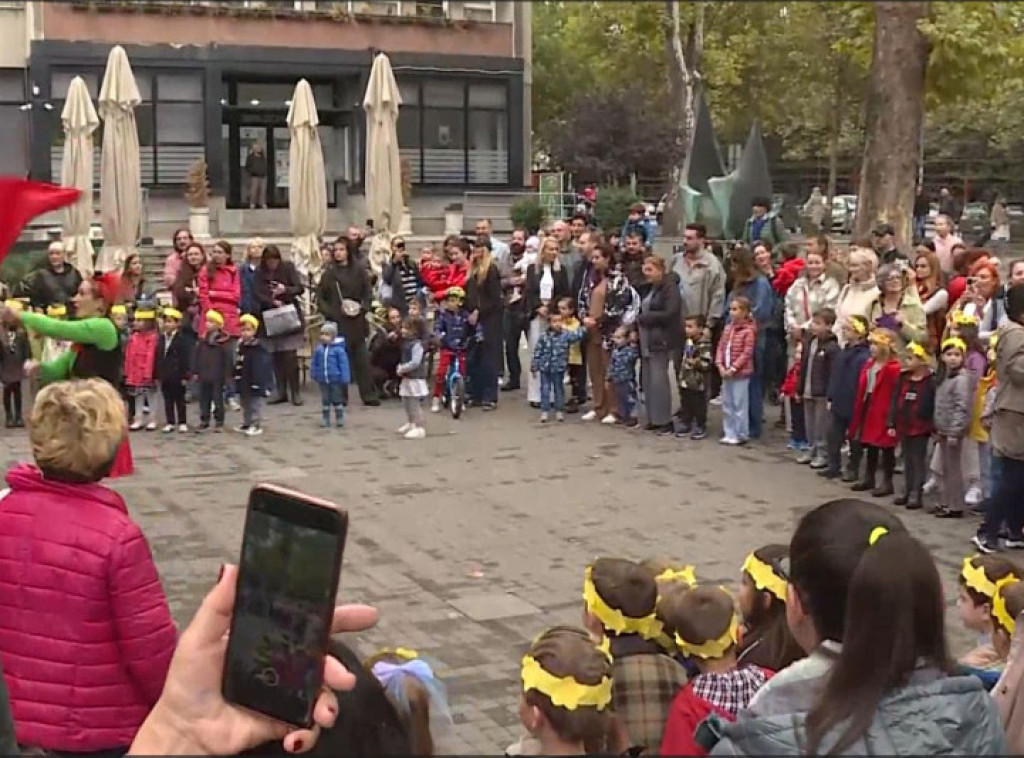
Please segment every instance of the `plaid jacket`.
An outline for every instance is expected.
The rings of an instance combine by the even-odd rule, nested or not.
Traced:
[[[661,743],[662,734],[673,699],[680,688],[686,684],[687,678],[685,670],[677,661],[661,652],[654,643],[647,643],[632,635],[620,638],[612,638],[612,653],[614,658],[613,681],[613,709],[627,731],[630,746],[644,746],[646,754],[656,754]]]

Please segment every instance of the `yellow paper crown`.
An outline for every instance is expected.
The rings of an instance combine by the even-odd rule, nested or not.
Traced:
[[[663,630],[663,624],[657,619],[655,611],[642,618],[627,617],[620,610],[611,608],[598,594],[592,578],[593,566],[588,566],[585,573],[583,599],[588,611],[594,614],[606,629],[619,635],[635,633],[648,640],[656,640]]]
[[[125,305],[121,304],[116,304],[111,306],[110,310],[110,314],[116,316],[122,316],[127,315],[127,310]]]
[[[557,677],[545,670],[534,657],[527,655],[522,660],[521,676],[524,693],[534,690],[547,696],[554,706],[573,711],[580,707],[592,707],[599,711],[603,710],[611,703],[612,691],[612,678],[605,675],[599,684],[593,685],[581,684],[571,676]]]
[[[21,301],[13,299],[9,299],[5,301],[4,306],[14,311],[21,312],[24,310],[25,306]]]
[[[174,308],[170,307],[165,307],[162,311],[162,315],[165,319],[169,319],[182,320],[182,313],[178,310]]]
[[[246,314],[241,316],[239,320],[239,324],[245,324],[250,326],[254,329],[257,329],[259,325],[259,320],[254,316],[250,314]]]
[[[738,619],[734,615],[727,630],[718,639],[706,641],[700,644],[689,643],[676,632],[675,639],[676,643],[681,653],[686,656],[699,658],[705,660],[712,660],[720,658],[732,647],[737,644],[739,637],[739,626]]]
[[[922,360],[927,360],[928,354],[925,348],[917,342],[912,342],[907,345],[907,352]]]
[[[867,326],[861,319],[849,318],[848,322],[853,330],[862,336],[866,334],[867,330]]]
[[[955,325],[977,325],[980,323],[977,316],[963,312],[962,309],[954,312],[952,320]]]
[[[46,313],[48,317],[62,317],[67,315],[67,309],[65,305],[51,305],[47,307]]]
[[[942,344],[941,349],[943,353],[950,349],[959,349],[961,352],[966,353],[966,343],[961,338],[955,337],[950,337],[943,341]]]
[[[224,326],[224,319],[221,313],[215,310],[210,310],[206,311],[205,316],[206,321],[211,322],[220,326]]]
[[[995,592],[996,586],[987,576],[983,568],[979,566],[974,566],[972,557],[964,558],[961,575],[965,585],[988,598],[992,598]]]
[[[148,309],[144,310],[137,310],[134,315],[136,320],[151,320],[156,318],[156,314],[154,310]]]
[[[878,330],[870,332],[869,339],[872,343],[892,348],[893,344],[893,340],[891,335],[884,331]]]
[[[692,587],[697,583],[695,572],[695,567],[691,565],[686,565],[681,569],[677,570],[670,568],[665,570],[656,576],[656,581],[661,582],[682,582]]]
[[[752,552],[747,557],[742,568],[750,577],[758,591],[768,591],[782,602],[786,602],[787,590],[787,582],[781,577],[766,563],[760,559]]]
[[[1008,611],[1005,597],[1002,591],[1004,588],[1015,584],[1021,580],[1012,575],[1008,575],[995,583],[995,589],[992,598],[992,616],[1001,627],[1006,631],[1008,635],[1012,636],[1015,628],[1015,620]]]

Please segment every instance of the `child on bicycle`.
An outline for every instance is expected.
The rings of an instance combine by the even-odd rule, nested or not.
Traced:
[[[448,372],[452,360],[456,358],[459,372],[465,377],[466,365],[466,350],[469,343],[477,335],[477,327],[469,322],[469,312],[464,308],[465,292],[462,287],[454,286],[447,289],[443,307],[437,314],[435,321],[434,336],[440,347],[440,358],[437,365],[431,408],[431,412],[436,413],[440,411]]]

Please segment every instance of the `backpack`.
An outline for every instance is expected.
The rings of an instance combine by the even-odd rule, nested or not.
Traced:
[[[613,277],[609,281],[605,304],[605,316],[607,320],[631,326],[636,321],[640,308],[640,298],[637,292],[629,283],[627,278],[620,274]]]

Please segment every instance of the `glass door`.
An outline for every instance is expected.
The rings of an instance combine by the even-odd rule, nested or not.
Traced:
[[[273,145],[269,151],[270,161],[273,167],[271,174],[272,180],[272,191],[268,190],[268,194],[273,196],[273,207],[288,207],[289,195],[290,130],[285,126],[268,129],[268,136],[273,138],[267,143]]]

